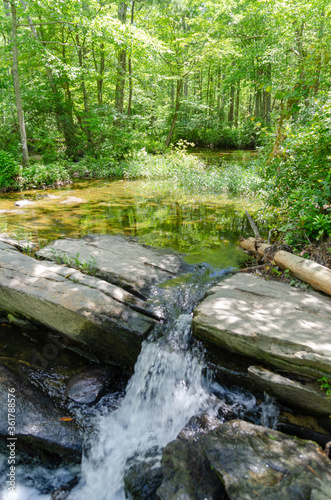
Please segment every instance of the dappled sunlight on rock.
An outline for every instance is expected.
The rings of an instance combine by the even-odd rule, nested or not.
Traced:
[[[253,275],[241,275],[237,274],[214,287],[211,294],[194,310],[194,331],[196,336],[204,340],[213,342],[241,354],[253,357],[290,370],[317,376],[319,371],[331,373],[331,299],[315,292],[311,293],[294,290],[290,286],[275,282],[268,282],[261,278]]]

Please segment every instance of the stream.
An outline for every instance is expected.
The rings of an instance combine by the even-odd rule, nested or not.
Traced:
[[[123,480],[127,470],[135,463],[152,461],[155,468],[160,462],[162,449],[173,440],[193,416],[203,412],[222,421],[229,412],[233,418],[245,418],[268,427],[275,427],[279,410],[272,400],[259,401],[246,389],[232,387],[217,380],[206,362],[204,348],[191,336],[191,312],[211,286],[228,275],[231,270],[242,262],[242,254],[238,248],[238,235],[248,230],[243,215],[244,209],[257,209],[258,205],[242,198],[213,197],[197,193],[173,192],[168,183],[140,181],[88,181],[59,190],[38,191],[0,196],[0,232],[9,231],[14,232],[18,241],[27,238],[41,245],[58,238],[82,236],[89,233],[125,234],[137,237],[140,242],[184,252],[188,262],[196,265],[195,273],[167,283],[155,289],[154,302],[168,320],[158,326],[144,343],[132,376],[123,394],[111,405],[107,405],[107,395],[96,411],[85,407],[83,416],[77,409],[77,419],[89,417],[91,425],[85,439],[85,450],[81,466],[63,466],[41,463],[36,455],[32,460],[22,455],[16,470],[17,484],[15,493],[7,493],[5,483],[6,457],[0,454],[0,470],[2,475],[0,497],[4,500],[51,500],[51,492],[77,477],[78,482],[69,495],[69,500],[121,500],[126,499]],[[31,206],[17,209],[13,204],[20,199],[28,199],[34,202]]]

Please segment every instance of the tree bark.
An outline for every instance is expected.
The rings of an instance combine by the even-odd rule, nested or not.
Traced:
[[[25,127],[24,114],[21,96],[20,84],[19,79],[18,58],[17,35],[17,20],[16,7],[14,2],[10,2],[11,11],[12,29],[12,73],[17,113],[20,135],[22,151],[23,160],[23,164],[26,165],[29,160],[28,152],[26,131]]]
[[[84,114],[85,116],[83,120],[84,126],[84,131],[86,135],[87,139],[88,152],[93,152],[93,143],[92,134],[88,124],[87,119],[89,111],[89,100],[85,82],[84,74],[82,72],[81,81],[81,86],[83,95],[84,109]],[[82,71],[84,70],[85,66],[85,60],[84,62],[86,52],[83,41],[83,46],[81,46],[78,33],[76,35],[76,39],[79,65]]]
[[[231,128],[233,126],[234,118],[234,107],[235,93],[235,89],[234,84],[232,84],[230,90],[230,105],[228,117],[228,121]]]
[[[132,56],[131,52],[128,61],[129,82],[129,87],[128,108],[127,113],[129,117],[131,115],[132,101],[133,90],[132,73]],[[132,0],[131,13],[131,26],[133,25],[134,19],[135,0]]]
[[[183,84],[183,80],[178,78],[176,88],[176,98],[175,109],[170,128],[165,144],[166,149],[170,144],[175,127],[180,107],[180,97],[182,89]]]
[[[235,117],[235,127],[238,128],[239,120],[239,115],[240,97],[240,82],[239,80],[237,87],[236,96],[236,100]]]
[[[274,254],[273,259],[277,266],[278,266],[283,270],[289,269],[292,275],[299,279],[308,283],[315,289],[331,295],[331,270],[311,260],[295,255],[283,250],[279,250]],[[240,246],[251,253],[260,255],[262,257],[264,254],[265,250],[271,246],[267,243],[259,241],[253,238],[249,238],[240,242]]]
[[[126,65],[126,49],[119,51],[117,59],[117,73],[115,95],[115,110],[121,115],[123,114],[124,104],[124,91],[125,87]],[[125,2],[120,2],[118,9],[118,19],[124,24],[126,23],[127,3]],[[118,124],[120,122],[117,120]]]

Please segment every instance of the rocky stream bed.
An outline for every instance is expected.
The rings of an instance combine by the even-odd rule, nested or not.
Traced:
[[[24,483],[40,491],[41,498],[117,500],[126,496],[133,499],[278,499],[303,499],[326,500],[330,498],[331,480],[329,455],[331,399],[323,394],[317,381],[322,377],[331,378],[331,298],[321,293],[295,290],[287,284],[266,281],[261,277],[244,274],[231,275],[231,268],[209,277],[203,268],[186,264],[179,254],[154,249],[129,238],[107,235],[89,235],[81,239],[63,239],[52,242],[32,257],[24,254],[7,237],[0,240],[0,301],[2,324],[8,326],[0,359],[0,392],[7,395],[8,388],[15,388],[17,449],[21,450],[20,466],[38,457],[44,464],[80,464],[83,455],[82,467],[58,483],[47,482],[39,490],[32,480]],[[5,456],[8,433],[7,407],[1,404],[1,446]],[[9,466],[3,461],[2,472]]]

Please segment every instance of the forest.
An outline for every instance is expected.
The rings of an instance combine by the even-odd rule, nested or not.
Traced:
[[[225,190],[263,198],[265,206],[264,217],[288,243],[299,245],[326,240],[331,233],[331,88],[331,4],[326,0],[133,0],[129,1],[93,0],[3,0],[0,13],[0,85],[1,107],[0,130],[0,187],[3,191],[26,189],[64,183],[72,178],[171,177],[176,172],[185,183],[198,177],[202,188],[214,192]],[[211,166],[193,160],[188,152],[196,148],[223,149],[256,149],[255,159],[243,165]]]

